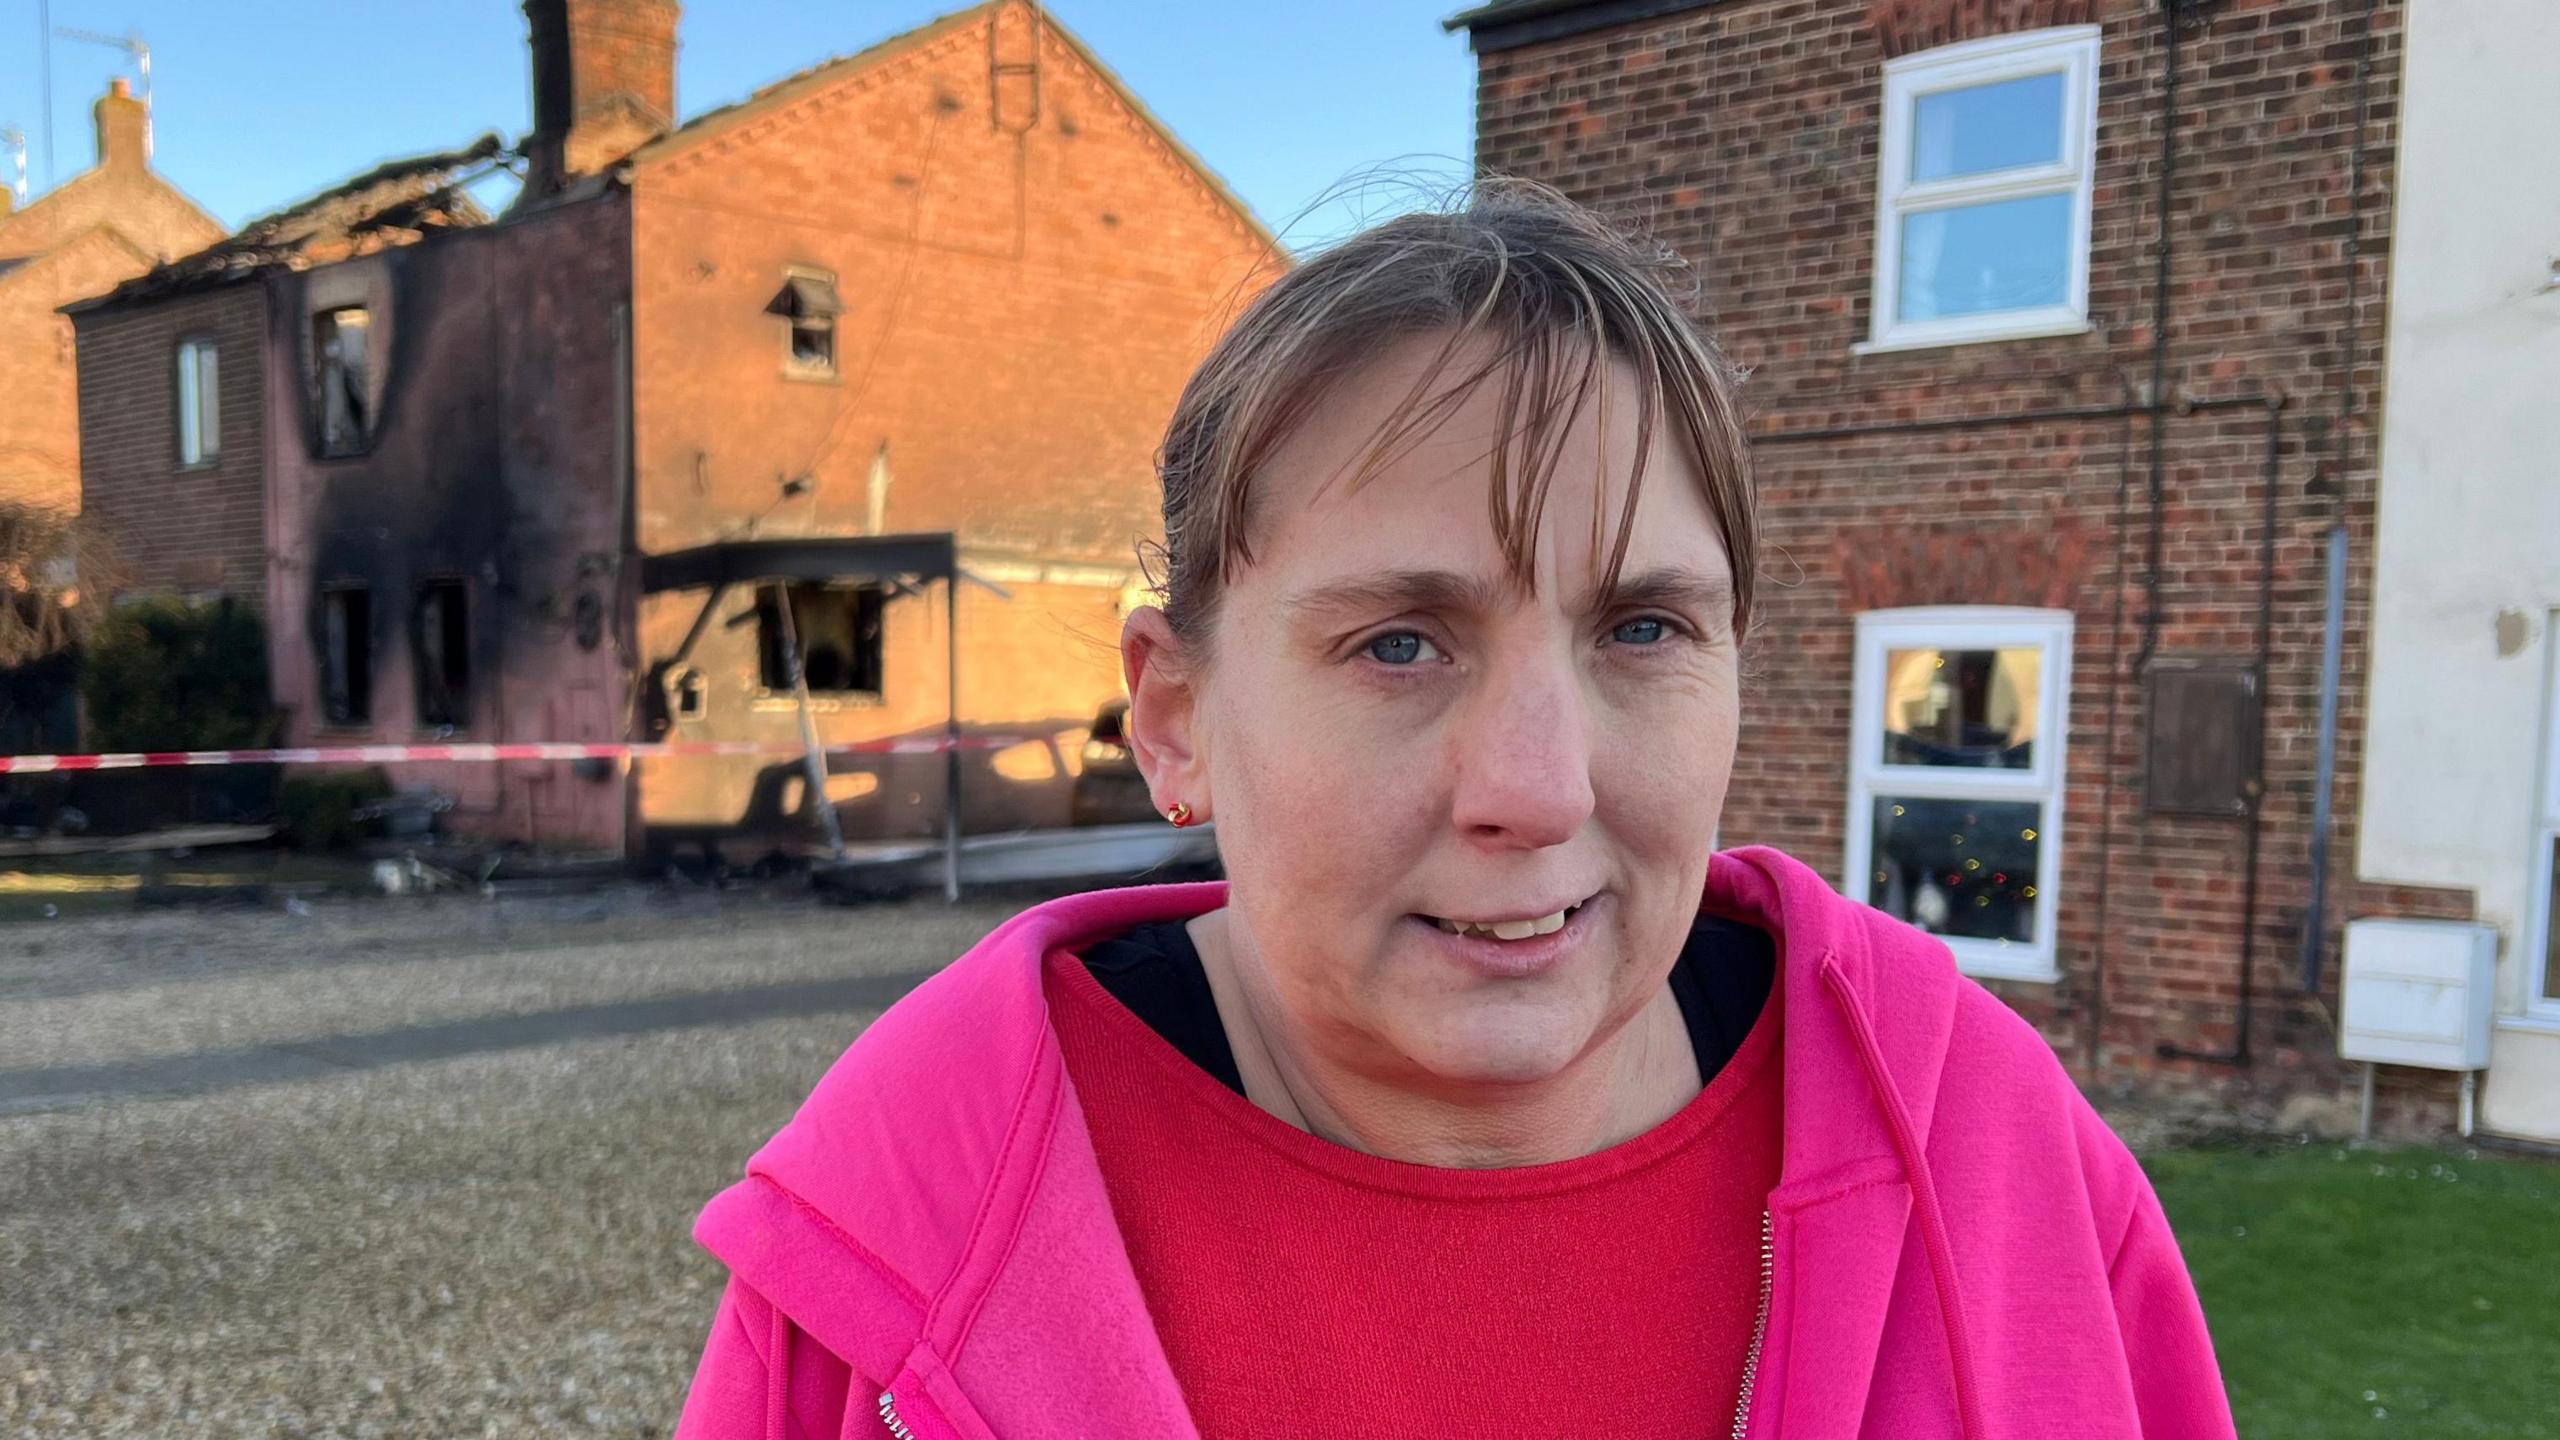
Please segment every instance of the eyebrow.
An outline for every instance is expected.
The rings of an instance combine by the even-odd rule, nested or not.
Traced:
[[[1492,578],[1443,570],[1394,571],[1316,586],[1296,593],[1282,602],[1283,613],[1293,621],[1348,614],[1401,613],[1414,610],[1481,613],[1504,607],[1519,588],[1509,577]],[[1710,618],[1730,612],[1734,602],[1731,582],[1723,577],[1676,565],[1624,576],[1607,602],[1617,607],[1648,606],[1690,610]],[[1596,611],[1600,597],[1591,597],[1585,608]]]

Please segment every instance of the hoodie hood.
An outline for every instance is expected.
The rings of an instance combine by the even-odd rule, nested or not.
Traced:
[[[886,1377],[914,1435],[1194,1434],[1113,1224],[1099,1170],[1047,1016],[1042,960],[1145,922],[1188,918],[1225,904],[1224,883],[1110,889],[1045,903],[1014,918],[877,1019],[697,1225],[697,1238],[805,1333],[869,1377]],[[1962,984],[1944,947],[1837,893],[1813,871],[1774,850],[1752,847],[1713,856],[1701,909],[1766,930],[1776,939],[1783,996],[1783,1172],[1770,1204],[1778,1267],[1761,1376],[1778,1403],[1754,1405],[1753,1436],[1777,1433],[1769,1412],[1784,1409],[1789,1436],[1856,1432],[1894,1281],[1895,1236],[1915,1239],[1931,1274],[1954,1377],[1956,1434],[1983,1439],[1951,1249],[1924,1158]],[[1820,1295],[1819,1314],[1794,1299]]]

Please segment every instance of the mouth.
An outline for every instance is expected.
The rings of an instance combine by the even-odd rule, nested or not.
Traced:
[[[1559,910],[1541,916],[1475,920],[1435,916],[1423,916],[1445,933],[1514,942],[1560,932],[1586,902],[1576,902]]]
[[[1551,973],[1582,950],[1594,927],[1602,896],[1596,895],[1541,915],[1478,916],[1468,917],[1417,915],[1411,917],[1435,951],[1466,969],[1490,978],[1518,980]]]

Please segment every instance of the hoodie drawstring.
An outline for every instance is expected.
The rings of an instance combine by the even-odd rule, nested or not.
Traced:
[[[1909,1183],[1950,1351],[1958,1414],[1960,1440],[1987,1440],[1972,1369],[1973,1359],[1946,1225],[1926,1160],[1863,1009],[1837,965],[1826,958],[1821,976],[1848,1022],[1872,1085],[1877,1091],[1893,1143]]]

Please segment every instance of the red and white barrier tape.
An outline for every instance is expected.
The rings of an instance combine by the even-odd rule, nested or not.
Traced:
[[[413,762],[452,762],[561,761],[682,756],[799,756],[801,745],[776,742],[704,742],[560,743],[476,743],[332,746],[273,749],[0,756],[0,774],[145,768],[250,765],[371,764]],[[1029,737],[992,735],[958,738],[916,738],[821,745],[826,754],[939,754],[951,749],[1002,749],[1021,743]]]

